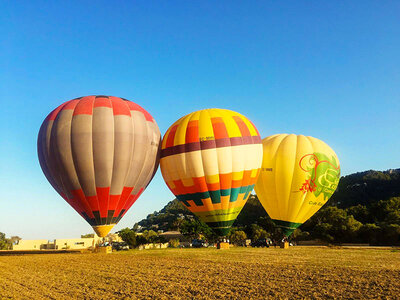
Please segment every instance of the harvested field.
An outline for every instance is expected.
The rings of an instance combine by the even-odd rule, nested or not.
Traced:
[[[217,298],[247,299],[284,298],[296,299],[300,298],[315,299],[350,298],[354,299],[373,298],[398,299],[400,294],[400,250],[364,249],[341,249],[306,247],[294,247],[287,250],[270,248],[266,249],[233,248],[229,250],[203,249],[175,249],[139,251],[135,250],[110,254],[61,254],[0,256],[0,299],[90,299],[155,298],[159,299],[186,298],[212,299]]]

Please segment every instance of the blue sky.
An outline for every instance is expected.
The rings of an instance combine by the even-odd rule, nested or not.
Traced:
[[[370,169],[382,170],[400,167],[400,3],[396,1],[295,1],[283,3],[264,1],[88,1],[1,1],[0,6],[0,90],[1,108],[0,131],[0,185],[3,192],[0,199],[0,231],[10,235],[18,235],[26,239],[75,237],[93,230],[52,188],[43,175],[37,159],[36,140],[41,122],[50,111],[64,101],[83,95],[104,94],[127,98],[139,104],[151,113],[158,122],[162,135],[177,118],[199,109],[214,107],[231,109],[242,113],[254,122],[263,137],[277,133],[294,133],[314,136],[327,142],[338,154],[344,175]],[[158,172],[148,188],[117,226],[116,230],[132,225],[174,198]]]

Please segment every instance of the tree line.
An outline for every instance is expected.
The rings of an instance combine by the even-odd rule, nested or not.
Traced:
[[[367,243],[373,245],[400,245],[400,169],[383,171],[369,171],[352,174],[341,178],[338,188],[326,205],[291,235],[291,240],[296,241],[317,239],[331,244],[352,243]],[[147,230],[151,229],[155,232],[160,231],[179,230],[183,234],[193,238],[202,238],[212,241],[216,239],[211,229],[192,214],[176,199],[167,204],[164,208],[147,216],[147,218],[135,224],[134,231]],[[263,208],[256,195],[251,195],[249,199],[233,225],[228,238],[235,243],[240,244],[247,238],[254,240],[265,238],[276,240],[282,239],[281,229],[277,228]]]

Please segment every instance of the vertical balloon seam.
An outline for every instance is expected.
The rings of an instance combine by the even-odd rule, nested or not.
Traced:
[[[62,191],[60,191],[60,189],[54,179],[51,178],[51,173],[47,164],[46,165],[46,160],[43,148],[44,148],[43,144],[45,144],[45,141],[43,141],[44,137],[44,131],[47,131],[47,121],[44,121],[41,126],[38,137],[37,148],[39,159],[39,163],[44,173],[46,178],[56,191],[64,198]]]
[[[328,145],[325,142],[312,137],[310,138],[318,140],[326,149],[327,155],[330,158],[334,158],[337,164],[338,165],[334,168],[338,170],[338,175],[337,175],[340,181],[340,163],[339,159],[336,154],[334,150]],[[325,200],[325,196],[324,199],[324,205],[326,204],[330,197],[329,195],[328,199]],[[333,194],[336,189],[337,189],[337,184],[335,188],[335,189],[332,194]]]
[[[134,140],[133,136],[134,134],[133,124],[131,119],[132,117],[130,108],[126,101],[121,98],[115,98],[115,100],[113,96],[111,103],[112,104],[113,112],[117,109],[118,106],[125,106],[125,108],[129,113],[129,115],[125,115],[129,118],[128,124],[129,123],[130,128],[132,136],[130,145],[128,150],[129,156],[129,163],[126,164],[125,174],[124,178],[119,180],[122,180],[121,190],[119,191],[119,195],[117,194],[118,198],[114,205],[114,211],[112,214],[111,221],[112,225],[117,223],[117,219],[119,215],[119,211],[118,209],[120,206],[122,196],[125,196],[124,190],[126,190],[127,184],[127,177],[129,176],[130,170],[132,166],[132,151]],[[114,152],[118,148],[116,138],[114,141]],[[116,128],[116,118],[114,115],[114,128]],[[114,182],[114,168],[113,171],[113,175],[112,182]],[[110,198],[111,196],[111,188],[110,190]],[[126,196],[129,197],[129,195]]]
[[[47,161],[48,159],[47,146],[46,141],[46,137],[48,129],[48,123],[46,120],[42,125],[42,130],[39,134],[38,142],[38,146],[42,146],[37,150],[40,150],[40,153],[42,157],[42,161],[39,162],[45,167],[44,172],[48,180],[55,188],[58,193],[63,194],[63,190],[62,192],[55,179],[51,177],[52,173],[50,169],[49,165]]]
[[[130,113],[130,116],[129,116],[132,129],[132,138],[131,149],[129,149],[130,155],[130,157],[127,171],[124,179],[122,192],[115,205],[115,211],[111,220],[115,220],[117,224],[117,220],[113,218],[118,218],[120,212],[118,212],[119,205],[121,201],[123,191],[127,185],[127,183],[128,177],[131,171],[132,165],[134,146],[135,148],[135,141],[134,137],[135,133],[135,127],[132,118],[132,113],[125,99],[123,102],[126,106]],[[112,101],[112,105],[114,105],[113,103]],[[129,197],[129,196],[130,195],[126,196]]]
[[[275,150],[274,149],[273,169],[276,173],[277,171],[277,154],[279,150],[280,145],[283,139],[285,139],[287,135],[285,134],[279,142],[279,143]],[[282,209],[280,203],[280,201],[276,201],[277,211],[278,212],[277,214],[279,217],[279,219],[282,219]],[[277,184],[278,184],[277,180],[274,178],[275,188],[275,197],[278,198],[278,188]]]
[[[52,170],[54,177],[58,179],[58,184],[63,193],[66,197],[66,202],[70,204],[73,208],[75,210],[82,216],[83,216],[82,212],[82,208],[80,204],[75,202],[70,196],[72,196],[68,188],[70,184],[66,181],[69,179],[63,176],[62,172],[57,172],[56,169],[61,168],[63,171],[65,168],[61,161],[61,158],[59,157],[57,152],[58,146],[56,138],[58,133],[57,131],[60,119],[60,114],[64,109],[64,107],[71,101],[67,101],[67,102],[63,104],[54,116],[50,130],[49,137],[48,145],[49,153],[49,158],[52,162]]]
[[[306,209],[304,213],[301,218],[301,221],[303,221],[308,219],[307,217],[308,215],[312,215],[317,212],[320,208],[318,208],[315,212],[310,214],[310,212],[312,212],[314,208],[312,206],[308,206],[307,208],[307,201],[305,203],[305,207]],[[318,146],[317,143],[322,143],[320,142],[324,143],[322,141],[318,139],[314,140],[315,139],[311,137],[307,137],[307,138],[310,142],[312,146],[312,153],[315,153],[317,150]],[[311,196],[314,194],[310,191],[307,191],[307,194],[306,199],[309,197],[307,196]],[[329,146],[328,149],[330,148]],[[316,143],[314,142],[318,142]],[[302,223],[304,222],[300,222]]]
[[[296,140],[295,144],[295,148],[293,152],[294,154],[294,161],[291,172],[292,176],[290,186],[290,190],[287,201],[288,203],[286,215],[289,220],[290,214],[290,212],[294,205],[293,201],[290,201],[291,195],[291,194],[293,191],[295,179],[297,174],[296,170],[297,162],[297,150],[299,146],[299,135],[295,135]],[[289,221],[292,222],[294,221]]]
[[[188,128],[187,128],[190,122],[194,121],[193,119],[197,118],[198,116],[197,134],[200,142],[199,128],[201,123],[201,113],[194,112],[188,115],[189,121],[187,124],[186,131],[187,133]],[[204,176],[204,181],[206,181],[206,177],[205,175],[203,158],[202,154],[202,150],[200,148],[199,153],[201,160],[200,159],[201,164],[202,176]],[[209,202],[204,202],[202,199],[203,206],[204,204],[207,208],[207,209],[211,211],[213,207],[211,201]],[[189,156],[187,152],[184,152],[184,154],[186,162],[189,161]],[[195,172],[191,173],[192,179],[196,176]],[[194,180],[193,184],[195,187],[195,189],[199,188],[195,182]],[[186,135],[185,137],[185,144],[186,142]]]
[[[111,193],[113,185],[113,181],[115,174],[114,170],[115,164],[116,138],[115,134],[116,128],[116,116],[114,113],[114,99],[107,97],[108,101],[110,102],[110,106],[112,111],[112,120],[113,132],[112,130],[113,140],[112,163],[110,180],[109,183],[109,187],[107,201],[105,220],[105,225],[112,225],[111,220],[112,222],[112,217],[110,217],[110,201]],[[122,189],[120,192],[120,197],[122,193]]]
[[[306,198],[307,200],[308,192],[304,193],[303,193],[301,198],[301,202],[298,206],[293,219],[291,222],[298,223],[303,223],[299,221],[299,215],[303,206],[307,203]],[[313,152],[313,148],[312,145],[306,137],[302,135],[301,135],[297,137],[299,138],[300,137],[304,138],[303,142],[302,143],[304,146],[305,141],[307,141],[307,144],[308,142],[311,149],[311,152]],[[301,159],[300,160],[296,160],[297,163],[296,164],[298,165]],[[300,187],[296,187],[298,188],[299,191],[300,189]],[[298,173],[298,171],[295,172]],[[297,170],[299,169],[294,169]],[[301,147],[303,148],[305,147]],[[303,155],[302,153],[301,155]]]
[[[182,193],[185,194],[190,194],[191,185],[188,186],[184,183],[190,181],[195,186],[190,168],[187,163],[189,154],[184,151],[183,153],[175,155],[176,166],[181,166],[176,168],[179,174],[179,180],[182,187],[183,188]],[[191,119],[195,115],[192,113],[180,120],[180,121],[175,132],[173,144],[175,146],[179,145],[186,146],[186,134],[188,129],[188,125]],[[202,201],[202,202],[204,206],[204,202]],[[184,137],[183,135],[184,132]]]
[[[221,186],[222,182],[223,182],[222,177],[224,175],[221,170],[218,162],[217,172],[219,183],[219,188],[218,192],[221,200],[221,211],[226,214],[226,215],[219,220],[221,223],[218,225],[225,229],[228,225],[222,225],[228,222],[231,205],[232,195],[231,190],[232,192],[232,186],[229,190],[229,197],[227,201],[223,201],[223,195],[222,191],[226,188]],[[217,162],[223,161],[220,159],[221,153],[222,150],[228,149],[231,145],[230,140],[228,134],[228,145],[221,147],[221,151],[217,148],[215,149],[215,153]],[[229,117],[226,110],[220,109],[222,110],[218,110],[223,125],[226,129],[226,117]],[[217,140],[216,133],[212,120],[215,116],[212,116],[212,109],[209,112],[210,117],[209,121],[211,122],[213,133],[215,140]],[[230,186],[233,184],[231,179]],[[230,161],[230,165],[232,166],[232,161]]]
[[[278,162],[278,159],[279,161],[282,159],[279,154],[280,153],[283,151],[283,144],[285,141],[290,135],[291,134],[286,134],[280,142],[276,151],[276,156],[275,161]],[[286,203],[281,203],[281,201],[278,201],[279,205],[280,203],[278,211],[280,212],[281,220],[284,220],[286,215]],[[284,200],[281,193],[279,193],[281,199]],[[282,169],[281,172],[283,171]],[[279,156],[279,159],[278,158]],[[278,189],[277,190],[278,192]],[[278,193],[277,194],[278,196]]]
[[[143,190],[146,188],[154,176],[158,169],[158,163],[157,165],[158,155],[159,151],[158,150],[160,144],[158,141],[158,144],[157,149],[153,150],[151,148],[151,153],[155,152],[155,159],[151,159],[151,164],[149,168],[152,172],[147,175],[144,182],[145,184]],[[151,143],[155,140],[159,140],[158,134],[157,136],[154,131],[152,131],[151,136]]]
[[[262,184],[258,185],[259,180],[260,181],[262,181],[263,176],[263,172],[262,169],[264,166],[264,145],[262,142],[262,157],[260,169],[260,173],[256,182],[255,183],[255,187],[254,187],[258,200],[259,198],[259,196],[257,195],[265,194],[265,190],[263,185]],[[264,206],[261,202],[260,199],[259,201],[262,205],[263,209],[267,212],[267,211]],[[269,215],[268,212],[267,214]]]
[[[70,130],[71,130],[70,137],[70,141],[72,153],[72,159],[73,167],[74,167],[79,185],[81,187],[83,198],[79,199],[82,201],[87,201],[88,205],[89,206],[91,210],[90,215],[93,215],[93,220],[85,220],[92,226],[97,225],[97,221],[98,221],[96,217],[93,213],[93,209],[92,204],[88,201],[84,192],[84,190],[81,179],[78,173],[77,163],[76,159],[76,155],[74,155],[73,146],[73,134],[72,132],[74,124],[75,113],[77,106],[78,108],[79,101],[76,106],[73,109]],[[74,197],[76,197],[75,194]],[[84,98],[86,97],[81,97]]]
[[[197,115],[195,112],[191,113],[185,117],[180,119],[178,127],[185,127],[181,129],[186,132],[185,135],[185,140],[181,142],[184,143],[181,145],[186,145],[187,141],[187,133],[189,124],[193,119],[197,117]],[[186,176],[190,176],[193,181],[193,185],[194,189],[192,192],[196,193],[195,192],[199,187],[193,179],[196,178],[194,170],[189,174]],[[186,165],[186,169],[189,165],[187,164],[190,160],[189,156],[190,156],[188,152],[184,151],[182,154],[184,158]],[[185,194],[190,194],[190,191],[187,190],[183,183],[182,177],[179,179],[182,183],[182,185],[185,189],[186,190],[182,191]],[[202,206],[204,206],[208,207],[210,203],[204,202],[202,198],[201,200]],[[201,122],[200,113],[198,116],[198,129],[200,126]],[[205,175],[204,170],[203,161],[201,161],[202,170],[202,174]],[[201,149],[200,151],[199,149],[197,154],[201,157],[202,157]],[[197,206],[197,202],[193,201],[195,206]],[[199,134],[199,130],[197,133],[199,139],[200,139]],[[188,119],[188,122],[183,122]],[[178,130],[177,128],[176,133]],[[174,145],[176,145],[175,142]],[[188,203],[190,202],[185,202]],[[186,206],[184,203],[183,204]]]
[[[168,188],[169,188],[174,195],[176,195],[175,194],[172,187],[173,182],[173,178],[170,172],[164,171],[170,169],[170,163],[169,159],[162,157],[162,154],[159,162],[166,166],[166,168],[161,168],[161,172],[163,177],[166,179]],[[162,143],[162,150],[166,149],[166,144],[169,137],[170,131],[171,133],[171,127],[167,129],[166,133],[165,133],[161,143]],[[178,197],[176,197],[181,203],[182,203]],[[171,183],[172,180],[172,185]],[[164,141],[165,139],[165,143]],[[165,149],[164,147],[165,145]]]
[[[263,184],[258,184],[258,181],[262,182],[263,179],[266,175],[268,178],[268,175],[261,169],[261,173],[256,185],[256,188],[255,186],[257,196],[259,199],[259,195],[264,195],[266,194],[266,190]],[[262,163],[261,168],[265,168],[264,167],[264,159],[266,159],[266,153],[264,143],[262,140]],[[262,205],[264,209],[267,213],[269,215],[266,208],[264,204],[259,200]],[[272,167],[272,163],[271,166],[269,167]]]
[[[302,204],[299,208],[297,213],[295,219],[294,219],[296,223],[304,223],[301,221],[304,217],[300,219],[300,214],[305,206],[306,208],[307,206],[307,199],[310,194],[310,192],[308,191],[306,191],[305,196],[303,199],[303,203]],[[305,136],[306,140],[310,143],[312,151],[311,149],[312,154],[313,153],[315,152],[313,143],[310,141],[309,137]],[[305,213],[304,215],[306,215]]]
[[[292,184],[293,176],[294,176],[293,172],[289,172],[289,173],[291,177],[289,181],[287,182],[289,186],[289,188],[288,186],[289,191],[286,197],[283,198],[284,202],[285,212],[285,219],[286,219],[288,214],[289,202],[291,191],[290,189]],[[290,139],[293,137],[296,137],[296,144],[297,142],[297,138],[294,134],[290,134],[285,138],[286,142],[287,143],[290,143]],[[282,151],[284,151],[285,148],[287,148],[287,144],[285,144],[283,147]],[[291,166],[285,164],[285,170],[287,166],[288,167],[290,171]],[[292,158],[293,154],[293,152],[290,152],[291,157],[289,158]],[[285,190],[287,190],[286,187]]]
[[[161,145],[161,136],[159,136],[158,139],[158,146],[156,152],[156,158],[153,165],[153,172],[150,177],[150,178],[145,187],[145,190],[150,183],[154,177],[158,170],[160,161]]]
[[[92,205],[88,200],[84,194],[83,190],[84,191],[82,183],[79,175],[78,174],[76,159],[74,155],[73,146],[73,137],[72,130],[74,122],[74,118],[75,110],[79,103],[78,101],[74,107],[73,106],[73,111],[71,117],[70,131],[69,135],[71,148],[71,156],[73,168],[81,191],[82,191],[82,195],[84,195],[85,196],[79,200],[86,202],[87,207],[91,210],[86,212],[87,216],[94,219],[85,219],[91,226],[95,225],[96,219],[93,213],[93,209]],[[79,202],[76,195],[73,195],[77,200]],[[80,100],[86,97],[80,97],[79,100]]]
[[[302,207],[306,205],[307,201],[306,202],[309,192],[308,194],[308,190],[306,193],[302,193],[301,202],[297,209],[296,213],[292,221],[291,222],[298,223],[302,223],[304,222],[300,222],[300,220],[299,216],[302,209]],[[302,138],[302,149],[304,149],[304,147],[305,143],[309,143],[309,147],[307,147],[311,149],[311,152],[313,152],[313,146],[308,139],[308,138],[302,135],[299,135],[297,139]],[[300,159],[296,161],[296,165],[298,166],[301,160],[301,157]],[[304,155],[304,151],[301,151],[303,152],[299,154],[302,156]],[[299,171],[299,169],[297,168],[295,170],[297,174]],[[297,188],[299,192],[300,191],[300,187],[298,186]]]
[[[83,218],[82,206],[71,199],[69,195],[71,194],[69,188],[72,184],[68,180],[68,176],[65,176],[65,167],[59,154],[58,139],[57,141],[58,132],[58,128],[60,120],[61,113],[65,105],[58,111],[58,112],[55,116],[52,126],[50,134],[49,145],[49,154],[54,164],[53,168],[61,169],[61,172],[53,171],[58,175],[62,191],[66,196],[66,202],[69,203]]]
[[[277,167],[278,155],[280,147],[283,141],[287,138],[288,134],[285,134],[279,142],[279,143],[276,149],[275,148],[274,156],[275,170],[277,170]],[[278,205],[278,214],[280,219],[284,219],[284,215],[281,203],[279,202],[281,201],[277,201]],[[278,185],[277,187],[278,182],[275,178],[275,186],[276,188],[275,193],[277,199],[278,197]]]
[[[206,165],[204,161],[204,155],[203,155],[207,149],[204,149],[202,144],[200,141],[200,144],[201,160],[204,172],[204,177],[206,182],[207,190],[210,200],[210,207],[211,209],[209,211],[210,213],[215,211],[215,205],[214,200],[215,196],[211,192],[209,188],[209,184],[207,181],[207,175],[208,171],[206,169]],[[209,112],[208,109],[205,109],[200,111],[199,119],[199,123],[198,125],[199,129],[206,124],[207,121],[211,123],[211,128],[213,129],[211,121],[211,117]],[[209,221],[204,220],[209,227],[213,229],[214,226],[211,225]],[[213,222],[218,222],[218,218],[214,215],[211,219],[215,221]],[[214,132],[213,130],[212,132],[215,143],[215,137]],[[199,139],[201,139],[200,132],[199,133]],[[200,201],[204,203],[204,199],[200,199],[202,200]],[[197,217],[201,220],[203,218]],[[220,192],[219,190],[220,198],[221,196]],[[218,170],[218,166],[217,164],[217,168]],[[206,205],[208,204],[206,201]]]
[[[113,127],[112,134],[112,158],[111,175],[109,181],[109,188],[105,210],[105,224],[103,225],[111,225],[107,223],[108,219],[109,211],[110,200],[110,196],[113,180],[114,173],[115,155],[115,118],[112,100],[108,96],[107,98],[111,107],[111,112],[110,116],[112,116],[112,121],[111,123]],[[94,105],[96,101],[96,99],[95,98]],[[97,189],[97,185],[96,183],[96,187]],[[103,125],[107,126],[106,124]]]
[[[146,164],[147,161],[148,163],[149,156],[149,152],[151,151],[145,151],[145,156],[142,161],[142,163],[143,163],[139,172],[139,176],[137,178],[135,186],[137,186],[140,181],[143,180],[142,175],[143,177],[143,172],[145,168]],[[149,128],[150,130],[148,123],[150,121],[145,121],[146,127],[146,140],[148,143],[150,138],[149,135]],[[146,179],[147,178],[143,179],[146,180]],[[145,181],[144,182],[145,184]]]
[[[151,161],[151,157],[150,154],[152,150],[150,147],[149,151],[146,151],[145,153],[145,157],[143,161],[144,163],[141,170],[140,174],[140,178],[142,178],[143,175],[144,177],[144,183],[146,182],[147,178],[148,175],[143,174],[144,169],[145,171],[146,165],[145,163],[147,162],[147,163]],[[146,133],[147,138],[146,141],[148,145],[152,146],[153,138],[153,134],[152,127],[151,129],[149,122],[151,121],[147,121],[145,122],[146,126]]]
[[[231,203],[232,197],[232,193],[233,173],[233,166],[232,147],[231,141],[229,135],[226,126],[227,128],[226,119],[230,117],[225,109],[224,111],[223,109],[222,118],[222,123],[226,130],[228,139],[227,140],[227,147],[226,145],[227,151],[231,151],[231,158],[230,162],[231,170],[231,179],[229,183],[230,188],[229,186],[225,188],[229,190],[229,200],[227,204],[227,210],[228,215],[227,216],[231,215],[233,212],[233,208]],[[221,175],[224,175],[220,173],[219,174],[219,179],[222,184],[222,179]],[[218,149],[217,151],[217,155],[224,155],[222,154],[218,154]],[[214,134],[215,136],[215,131]]]
[[[91,168],[93,176],[90,181],[91,181],[93,186],[93,183],[96,191],[96,173],[94,167],[93,143],[93,116],[94,108],[95,96],[87,96],[89,97],[84,97],[80,100],[84,101],[84,100],[88,99],[92,100],[92,106],[90,112],[91,112],[90,116],[91,122],[91,132],[90,136],[91,142],[90,144],[91,148],[89,152],[91,155],[92,159],[87,161],[91,161]],[[97,190],[95,195],[92,196],[96,198],[98,213],[99,211],[98,218],[95,213],[96,211],[92,210],[92,214],[94,215],[96,221],[96,225],[101,225],[100,207],[100,203],[98,198],[97,195]],[[85,188],[84,188],[81,183],[83,194],[85,199],[89,201],[88,199],[89,195],[86,195]],[[74,114],[79,104],[83,105],[84,103],[80,101],[75,107]],[[79,175],[78,178],[80,177]]]
[[[149,151],[145,151],[145,159],[144,157],[139,177],[137,179],[136,185],[138,185],[138,183],[142,183],[143,186],[140,189],[136,194],[135,197],[136,199],[131,203],[129,205],[124,213],[125,214],[128,210],[136,201],[139,196],[144,190],[144,188],[152,177],[150,177],[152,173],[151,173],[146,176],[143,172],[146,168],[148,168],[150,172],[151,171],[150,166],[151,166],[157,170],[158,166],[154,166],[154,160],[149,167],[147,167],[146,166],[146,163],[150,162],[149,159],[151,159],[150,154],[153,151],[150,147]],[[145,119],[146,133],[146,140],[148,144],[152,145],[153,138],[152,137],[154,134],[154,130],[149,125],[150,121],[146,120]],[[158,126],[154,125],[157,127],[154,127],[158,129]],[[149,135],[149,130],[151,133],[151,135]],[[157,151],[156,154],[157,156]]]
[[[238,197],[236,201],[240,201],[240,196],[239,196],[243,186],[243,182],[245,175],[247,164],[246,166],[247,158],[245,154],[242,158],[243,166],[243,171],[239,186],[237,187],[239,188]],[[232,147],[246,147],[246,146],[243,139],[242,132],[240,129],[240,128],[236,121],[234,120],[233,124],[237,127],[238,131],[240,134],[239,139],[240,137],[240,145],[234,146]],[[242,201],[246,200],[244,198],[245,194],[243,194],[243,195]],[[227,117],[229,117],[233,119],[233,115],[231,115]],[[238,113],[239,117],[241,117],[240,113],[239,115]]]
[[[264,141],[262,144],[263,148],[263,156],[262,167],[264,167],[264,158],[268,158],[269,156],[270,163],[269,167],[273,168],[274,167],[273,163],[275,162],[274,158],[276,154],[274,151],[274,153],[270,152],[267,155],[267,151],[265,149]],[[267,194],[267,190],[264,184],[260,183],[262,184],[257,184],[257,188],[256,192],[258,196],[259,195],[265,195]],[[275,179],[273,178],[268,178],[269,176],[265,172],[260,175],[260,179],[258,180],[262,180],[265,177],[267,177],[270,182],[271,181],[273,180],[273,186],[272,183],[271,184],[273,187],[273,191],[276,196]],[[269,209],[270,213],[267,212],[266,206],[270,208],[272,207],[272,210],[274,213],[276,209],[272,206],[270,202],[266,203],[265,204],[260,201],[264,209],[271,218],[272,218],[269,214],[271,213],[271,209]],[[261,189],[259,194],[257,191],[259,189]],[[269,193],[269,197],[271,197],[271,193]],[[276,138],[271,138],[271,140],[275,139]]]
[[[204,179],[208,190],[208,188],[206,166],[204,160],[203,152],[204,150],[202,146],[202,144],[200,141],[200,147],[201,163],[203,167]],[[199,131],[199,141],[201,140],[200,131],[200,129],[202,126],[204,118],[205,110],[201,110],[199,116],[199,121],[198,125]],[[214,206],[211,195],[209,192],[210,203],[210,207],[211,207],[210,211],[214,210]],[[203,204],[204,206],[204,202],[202,198],[201,201]],[[198,217],[199,219],[201,218],[199,217]],[[207,202],[206,205],[207,207]]]
[[[173,167],[174,173],[178,174],[177,180],[173,180],[173,178],[171,178],[173,182],[176,189],[181,196],[185,195],[187,191],[183,181],[185,178],[185,171],[181,165],[180,165],[178,160],[182,158],[178,155],[184,156],[186,154],[182,153],[184,154],[177,154],[171,155],[171,158],[166,160],[170,161],[171,159],[171,165],[175,166]],[[187,116],[180,118],[180,120],[172,127],[176,127],[170,132],[168,138],[171,143],[171,147],[176,147],[174,146],[180,145],[180,142],[177,137],[178,137],[177,133],[180,128],[181,130],[183,126],[182,122],[184,122],[187,117]]]
[[[158,142],[158,145],[156,151],[156,155],[155,159],[153,163],[153,171],[144,189],[146,189],[149,183],[151,182],[155,175],[158,169],[160,160],[161,146],[161,133],[157,124],[154,118],[153,119],[153,123],[156,129],[158,134],[156,134],[156,136],[154,130],[153,132],[153,136],[155,135],[155,140],[159,141]]]
[[[212,201],[213,204],[214,202],[214,201],[218,199],[218,195],[219,195],[220,203],[221,208],[223,208],[222,198],[221,191],[220,171],[220,170],[218,162],[218,152],[217,148],[214,149],[209,151],[211,152],[212,150],[213,155],[217,161],[216,167],[216,171],[218,176],[218,182],[216,182],[216,187],[217,191],[211,191],[214,193],[210,193],[210,197]],[[206,122],[210,123],[214,140],[214,144],[215,142],[215,133],[212,122],[211,118],[212,118],[211,114],[211,110],[208,109],[204,111],[207,113],[207,118],[205,118],[204,122]],[[217,197],[217,199],[213,198]]]
[[[62,173],[66,173],[66,167],[60,153],[59,141],[58,136],[59,138],[59,128],[61,125],[61,116],[66,114],[65,109],[66,105],[70,104],[72,101],[68,101],[64,107],[58,112],[54,119],[53,128],[55,132],[52,130],[51,136],[51,140],[50,144],[52,148],[57,148],[52,150],[52,154],[57,162],[57,168],[61,169],[61,172],[56,172],[59,173],[61,178],[65,176],[65,181],[63,184],[64,188],[65,188],[68,200],[66,200],[81,216],[85,218],[84,214],[84,210],[81,204],[77,200],[76,202],[74,198],[71,191],[71,186],[73,185],[68,175]]]
[[[63,179],[63,175],[55,169],[59,168],[65,169],[61,162],[59,157],[57,156],[57,152],[55,148],[58,146],[56,140],[55,142],[56,131],[60,116],[60,113],[64,108],[70,101],[68,101],[63,104],[55,115],[50,130],[48,144],[48,154],[49,160],[53,161],[52,166],[53,170],[52,171],[54,177],[58,179],[58,183],[59,187],[65,196],[66,198],[66,202],[68,203],[76,210],[81,208],[79,204],[75,206],[70,204],[70,202],[72,199],[69,198],[70,192]],[[82,211],[77,211],[81,215],[82,217]]]
[[[101,210],[100,201],[97,193],[96,178],[95,166],[94,155],[94,142],[93,138],[94,138],[93,134],[94,116],[94,106],[96,99],[95,100],[96,97],[93,98],[91,112],[92,112],[91,117],[91,126],[92,130],[91,135],[92,142],[91,143],[91,149],[92,157],[93,159],[91,160],[92,164],[91,164],[94,176],[94,183],[96,190],[96,197],[95,195],[98,204],[99,212],[99,218],[100,224],[97,225],[102,225],[101,216]],[[88,194],[87,196],[85,192],[85,196],[88,197]]]
[[[106,225],[113,225],[112,221],[115,213],[115,208],[111,215],[110,216],[111,206],[110,208],[111,202],[111,195],[113,188],[113,186],[118,184],[119,183],[114,183],[115,177],[116,177],[118,172],[115,168],[117,164],[116,159],[117,140],[116,135],[116,125],[117,119],[115,112],[115,108],[114,104],[118,102],[118,106],[122,106],[125,101],[120,98],[117,99],[119,100],[112,98],[114,97],[109,97],[113,118],[113,123],[112,121],[113,127],[113,161],[112,163],[110,185],[108,196],[106,219]],[[121,197],[124,186],[124,181],[121,186],[121,190],[117,192],[119,193],[119,195],[118,199],[122,198]]]
[[[118,223],[126,213],[128,210],[128,206],[130,207],[129,203],[130,205],[131,198],[135,197],[134,192],[137,187],[137,184],[140,178],[140,174],[137,173],[140,171],[134,173],[139,174],[135,177],[137,178],[131,178],[131,184],[133,188],[129,194],[125,199],[122,199],[121,206],[120,205],[121,210],[119,212],[117,216],[116,223]],[[131,162],[130,169],[127,176],[131,175],[130,171],[134,164],[133,162],[135,157],[135,153],[137,149],[137,144],[139,141],[134,138],[137,134],[136,130],[138,130],[137,126],[135,124],[135,118],[134,114],[132,110],[130,110],[131,116],[132,125],[134,129],[133,132],[133,136],[134,146],[132,150],[131,148]],[[141,168],[143,168],[143,165],[141,165]]]
[[[266,187],[262,184],[263,181],[260,182],[262,183],[258,184],[256,186],[256,192],[257,196],[260,195],[266,195],[267,193]],[[263,169],[264,165],[264,159],[268,158],[268,156],[273,156],[276,154],[274,153],[269,152],[267,156],[267,150],[266,152],[264,141],[263,141],[262,145],[263,149],[262,150],[263,153],[262,166],[261,166]],[[271,207],[271,203],[265,204],[264,204],[260,201],[264,209],[267,213],[269,216],[269,213],[267,212],[266,205],[267,207]],[[262,171],[261,175],[260,173],[259,181],[261,180],[263,180],[264,177],[270,177]],[[271,163],[269,167],[273,167],[272,163],[275,161],[272,159],[270,159]],[[275,188],[275,180],[273,185],[274,187],[274,193],[276,193]],[[259,188],[261,190],[258,192]],[[268,179],[271,180],[272,182],[272,179]],[[273,211],[275,211],[274,208]],[[271,214],[271,209],[270,212]]]
[[[58,193],[63,194],[66,198],[66,195],[59,184],[56,178],[52,178],[54,170],[51,168],[49,160],[50,150],[50,144],[48,141],[48,131],[52,129],[50,128],[49,130],[50,124],[50,116],[58,110],[56,109],[61,109],[67,103],[63,103],[56,108],[51,112],[48,115],[42,124],[43,128],[40,144],[42,145],[43,162],[46,167],[48,174],[45,173],[46,177],[50,183],[54,186],[58,186],[55,188]],[[51,126],[53,126],[53,123],[51,123]],[[40,135],[40,130],[39,133]]]

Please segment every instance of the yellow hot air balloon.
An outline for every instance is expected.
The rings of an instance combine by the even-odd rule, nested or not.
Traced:
[[[244,116],[233,111],[221,109],[206,109],[191,113],[181,118],[170,127],[163,138],[162,145],[160,165],[163,177],[170,189],[181,203],[208,225],[218,234],[222,236],[227,234],[230,228],[246,202],[259,174],[262,158],[262,150],[261,139],[255,126]]]
[[[306,221],[322,207],[336,190],[340,177],[340,166],[338,158],[334,151],[325,143],[318,139],[308,136],[289,134],[278,134],[263,139],[263,159],[261,173],[255,187],[255,191],[261,203],[276,225],[282,228],[284,235],[288,237],[294,230]]]

